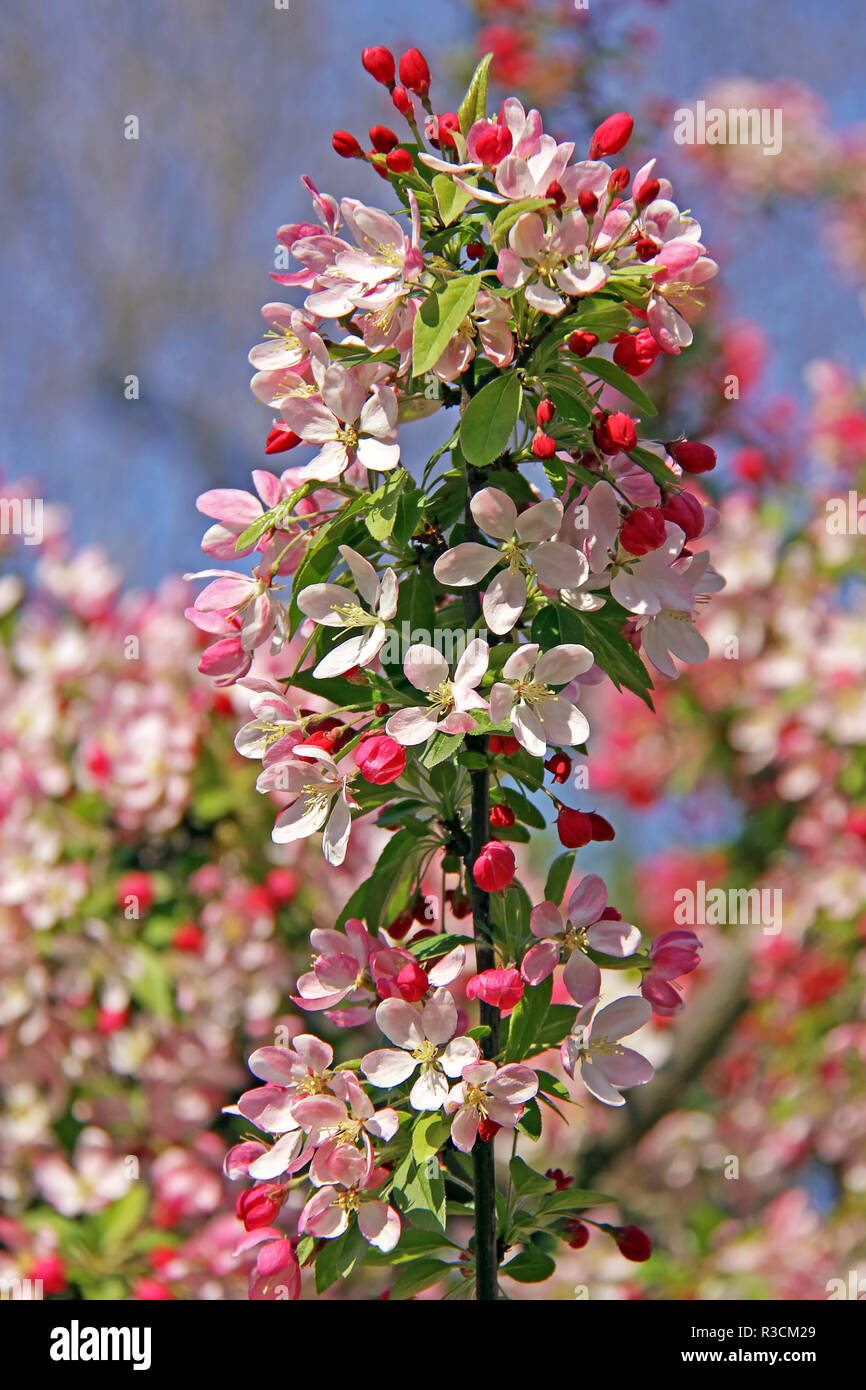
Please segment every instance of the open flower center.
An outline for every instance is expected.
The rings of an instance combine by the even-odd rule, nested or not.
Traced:
[[[321,1074],[308,1070],[307,1074],[297,1083],[297,1092],[301,1095],[313,1095],[320,1094],[326,1090],[328,1073]]]
[[[590,1055],[610,1056],[610,1057],[623,1055],[624,1049],[621,1044],[606,1037],[592,1038],[586,1046],[584,1050]]]
[[[475,1085],[471,1085],[467,1088],[466,1095],[466,1103],[480,1111],[482,1114],[486,1114],[486,1107],[487,1093],[483,1086]]]
[[[357,1187],[351,1187],[338,1194],[335,1205],[337,1205],[347,1213],[358,1212],[361,1202]]]
[[[357,448],[359,435],[357,428],[353,425],[347,425],[337,431],[337,440],[343,444],[348,451],[353,451]]]
[[[361,1120],[354,1118],[349,1118],[339,1124],[337,1131],[337,1138],[341,1144],[356,1143],[361,1137],[363,1129],[363,1125]]]
[[[365,610],[356,602],[348,602],[344,604],[332,604],[332,611],[340,617],[345,627],[358,627],[375,626],[378,621],[376,617]]]
[[[420,1045],[415,1048],[411,1055],[415,1061],[420,1063],[425,1066],[429,1066],[433,1064],[438,1054],[438,1046],[429,1040],[425,1039]]]
[[[533,567],[526,556],[526,548],[515,536],[513,538],[501,546],[501,552],[511,571],[517,573],[521,572],[534,573]]]
[[[453,690],[451,682],[446,680],[441,683],[428,697],[429,703],[436,709],[443,713],[447,713],[453,710],[455,702]]]
[[[535,705],[544,701],[557,698],[548,686],[532,677],[514,683],[515,694],[526,703],[530,705]]]
[[[314,783],[304,785],[301,793],[305,800],[307,813],[318,812],[329,804],[335,792],[335,788]]]

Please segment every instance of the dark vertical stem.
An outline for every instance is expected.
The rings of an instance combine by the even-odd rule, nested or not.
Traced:
[[[493,1141],[478,1138],[473,1150],[475,1211],[476,1301],[495,1301],[498,1295],[498,1269],[495,1158]],[[465,861],[473,920],[477,971],[480,973],[495,966],[490,898],[475,882],[472,871],[476,858],[490,837],[489,814],[489,772],[486,768],[470,771],[471,801],[470,846]],[[499,1049],[499,1010],[481,1001],[479,1020],[491,1030],[481,1041],[481,1050],[486,1059],[495,1056]],[[467,629],[472,628],[482,616],[480,592],[476,587],[464,591],[464,615]],[[465,516],[465,536],[467,540],[480,538],[469,507],[471,486],[468,477]],[[486,754],[488,739],[484,736],[467,736],[467,748]]]

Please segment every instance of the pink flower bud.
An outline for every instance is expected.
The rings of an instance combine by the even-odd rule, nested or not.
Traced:
[[[153,905],[155,894],[151,876],[145,872],[131,871],[121,876],[116,885],[116,900],[118,907],[124,910],[131,905],[127,900],[133,897],[136,901],[137,915],[145,916]]]
[[[248,1232],[271,1224],[279,1211],[287,1190],[285,1186],[277,1183],[265,1183],[242,1192],[236,1201],[236,1212],[238,1219],[242,1221]]]
[[[363,150],[355,137],[346,131],[335,131],[332,138],[332,144],[336,153],[344,158],[363,158]]]
[[[504,968],[502,969],[489,969],[472,977],[468,982],[466,988],[466,995],[469,1000],[479,998],[489,1005],[499,1008],[500,1012],[512,1010],[523,994],[525,986],[517,968]]]
[[[367,72],[378,82],[389,87],[394,81],[396,68],[394,56],[386,46],[375,46],[364,49],[362,55],[362,63]]]
[[[597,159],[603,156],[618,153],[625,145],[632,135],[634,123],[632,118],[627,112],[617,112],[605,119],[596,129],[591,139],[589,154],[590,159]]]
[[[667,443],[666,447],[673,460],[688,474],[699,474],[711,470],[715,467],[717,460],[716,452],[709,446],[701,442],[684,440]]]
[[[704,517],[703,508],[698,500],[691,493],[684,491],[671,495],[661,509],[664,517],[678,526],[683,530],[687,541],[695,539],[702,533],[704,526]]]
[[[396,976],[395,982],[398,994],[405,1002],[414,1003],[420,1001],[426,993],[429,987],[428,976],[418,963],[413,961],[403,966]]]
[[[636,334],[623,333],[617,338],[613,356],[613,361],[633,377],[639,377],[650,369],[659,355],[661,349],[649,329],[642,329]]]
[[[399,75],[401,84],[406,88],[422,97],[428,94],[431,81],[431,76],[428,64],[424,57],[418,49],[413,48],[406,51],[399,60]]]
[[[486,166],[495,167],[512,151],[513,137],[508,127],[490,122],[473,135],[471,146],[473,156]]]
[[[476,883],[483,891],[490,893],[503,890],[510,884],[514,877],[516,867],[514,854],[507,844],[491,839],[482,849],[474,863],[472,871]]]
[[[355,751],[355,762],[365,779],[374,785],[382,785],[395,781],[404,771],[406,764],[406,750],[389,736],[378,734],[362,742]]]
[[[641,556],[659,548],[666,540],[665,518],[660,508],[643,507],[637,508],[630,513],[623,525],[620,534],[620,542],[630,554]]]

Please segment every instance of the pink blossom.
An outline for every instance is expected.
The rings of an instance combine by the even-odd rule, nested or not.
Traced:
[[[349,567],[357,589],[368,606],[364,608],[352,600],[344,586],[331,583],[319,583],[303,588],[297,596],[297,605],[304,614],[323,626],[347,629],[360,626],[362,633],[341,643],[322,658],[312,673],[319,679],[340,675],[356,666],[365,668],[376,660],[387,638],[386,624],[396,613],[398,597],[398,582],[393,569],[387,568],[380,583],[373,565],[349,546],[341,545],[338,551]]]
[[[438,1110],[449,1092],[446,1077],[456,1078],[461,1075],[463,1066],[478,1058],[478,1045],[468,1037],[455,1037],[458,1019],[457,1009],[448,989],[436,989],[431,999],[423,1007],[392,999],[384,1001],[376,1010],[376,1020],[380,1029],[396,1047],[375,1050],[362,1057],[361,1069],[374,1086],[390,1089],[408,1080],[420,1066],[420,1074],[413,1084],[409,1099],[415,1110]]]
[[[530,948],[523,960],[521,972],[528,983],[536,986],[552,972],[564,951],[568,957],[563,976],[563,983],[574,1001],[582,1005],[598,994],[601,983],[600,969],[584,952],[586,947],[603,954],[624,958],[633,954],[640,946],[641,936],[636,927],[608,915],[606,885],[599,876],[590,874],[582,878],[570,897],[565,920],[556,904],[545,901],[533,909],[530,915],[530,928],[534,936],[541,938],[541,943]]]
[[[456,588],[478,584],[495,566],[505,563],[508,567],[496,576],[483,597],[482,606],[486,622],[494,633],[501,636],[513,629],[524,609],[528,594],[527,579],[557,591],[578,586],[586,577],[588,569],[585,557],[573,547],[555,539],[562,522],[562,504],[554,497],[535,504],[519,514],[513,500],[499,489],[488,487],[475,494],[470,503],[472,514],[479,528],[503,543],[497,549],[474,542],[464,542],[446,551],[434,564],[434,575],[442,583]]]
[[[468,711],[488,707],[476,690],[487,670],[489,647],[482,639],[474,639],[467,646],[458,662],[452,680],[447,661],[436,649],[425,644],[414,644],[407,650],[403,665],[404,672],[411,685],[428,695],[429,707],[420,706],[401,709],[389,718],[386,725],[386,733],[405,746],[413,746],[424,742],[436,732],[455,734],[470,732],[477,726]]]
[[[453,1116],[451,1128],[451,1139],[457,1149],[467,1153],[473,1149],[481,1120],[488,1119],[503,1127],[514,1128],[520,1119],[526,1103],[536,1095],[538,1090],[538,1078],[534,1071],[526,1066],[511,1064],[497,1068],[494,1062],[485,1061],[471,1063],[463,1068],[462,1078],[450,1091],[444,1103],[445,1113]]]
[[[539,655],[540,647],[534,643],[521,646],[508,658],[502,669],[502,680],[495,683],[490,692],[489,707],[491,720],[498,725],[508,718],[517,741],[533,756],[546,757],[548,742],[571,747],[585,742],[589,734],[589,724],[582,712],[561,693],[556,693],[552,686],[565,686],[593,665],[594,658],[587,648],[576,644],[558,645]]]
[[[261,791],[275,790],[288,795],[289,805],[277,816],[271,836],[275,843],[288,843],[305,838],[323,828],[322,848],[326,862],[338,866],[344,860],[351,830],[351,809],[354,804],[348,792],[348,776],[340,771],[332,755],[321,748],[297,744],[290,758],[265,768],[257,780],[257,789]]]
[[[632,1049],[620,1045],[620,1039],[645,1025],[653,1013],[650,1004],[638,996],[624,996],[605,1006],[595,1015],[597,998],[590,1000],[577,1013],[571,1032],[561,1046],[562,1063],[568,1075],[573,1078],[578,1067],[584,1084],[590,1093],[605,1104],[619,1106],[626,1103],[620,1089],[649,1082],[655,1070],[646,1058]]]
[[[534,308],[544,313],[559,314],[565,309],[565,296],[582,296],[594,293],[605,284],[609,273],[601,263],[591,260],[587,242],[588,232],[586,219],[580,211],[572,210],[558,220],[550,218],[546,224],[537,212],[524,213],[514,224],[509,233],[508,246],[500,252],[496,272],[503,286],[523,288],[527,302]]]

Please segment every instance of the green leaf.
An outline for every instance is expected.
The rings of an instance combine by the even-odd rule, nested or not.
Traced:
[[[502,792],[509,806],[524,823],[538,829],[542,830],[546,829],[546,821],[541,811],[526,797],[521,793],[509,787],[503,787]]]
[[[456,277],[430,294],[422,305],[415,318],[413,330],[413,376],[421,376],[435,365],[452,337],[473,307],[482,283],[482,278],[479,274]]]
[[[575,1210],[583,1210],[608,1204],[617,1200],[608,1194],[591,1190],[567,1188],[561,1191],[556,1191],[546,1196],[541,1204],[540,1209],[547,1213]]]
[[[562,901],[569,879],[572,873],[575,860],[575,852],[572,851],[559,855],[550,866],[545,884],[544,895],[545,900],[560,905]]]
[[[433,178],[432,185],[442,221],[447,226],[454,222],[464,209],[470,200],[472,194],[465,189],[458,187],[452,179],[442,174],[438,174]]]
[[[487,119],[487,96],[490,65],[493,57],[493,53],[487,53],[478,64],[470,82],[468,90],[460,106],[458,113],[461,133],[466,136],[475,121]]]
[[[460,432],[461,447],[467,463],[481,467],[493,462],[505,449],[515,426],[520,408],[522,389],[516,372],[506,372],[485,385],[469,402],[461,421]]]
[[[412,1151],[417,1161],[421,1163],[435,1155],[450,1136],[450,1122],[434,1113],[421,1118],[416,1124],[412,1133]]]
[[[509,1035],[505,1053],[505,1062],[520,1062],[534,1050],[539,1050],[535,1045],[536,1034],[551,1006],[553,975],[536,986],[527,986],[522,997],[515,1006],[510,1017]]]
[[[335,1239],[325,1241],[315,1261],[315,1285],[317,1293],[322,1293],[340,1278],[346,1278],[361,1258],[366,1254],[368,1247],[356,1220],[343,1235]]]
[[[532,1141],[537,1141],[541,1136],[543,1126],[540,1108],[536,1100],[532,1099],[527,1103],[517,1127],[521,1132],[526,1134]]]
[[[658,411],[653,401],[635,382],[632,377],[616,364],[600,357],[590,356],[581,360],[580,371],[591,372],[631,400],[641,411],[644,415],[655,416]]]
[[[421,759],[422,765],[429,770],[444,761],[453,759],[456,755],[463,742],[463,735],[450,735],[443,733],[435,733],[428,741]]]
[[[540,1283],[551,1277],[556,1269],[555,1261],[551,1256],[531,1247],[527,1247],[500,1269],[501,1273],[521,1283]]]
[[[511,1177],[516,1193],[520,1197],[542,1193],[550,1193],[552,1186],[552,1180],[534,1170],[518,1155],[511,1159],[510,1168]]]
[[[653,705],[649,693],[654,685],[646,667],[620,630],[628,615],[609,601],[604,608],[592,613],[581,614],[566,606],[558,607],[559,626],[562,642],[584,644],[592,651],[596,662],[606,673],[618,689],[626,688],[643,700],[652,711]]]
[[[370,498],[364,518],[366,526],[371,536],[379,542],[386,540],[392,533],[396,521],[398,505],[403,487],[409,476],[402,468],[396,474],[392,473]]]
[[[126,1243],[143,1220],[149,1201],[149,1192],[146,1184],[140,1181],[134,1183],[123,1197],[113,1203],[94,1218],[95,1231],[99,1250],[107,1252],[118,1250]]]
[[[442,933],[432,937],[428,937],[411,943],[407,948],[417,959],[422,961],[431,957],[438,957],[450,951],[459,945],[465,946],[472,943],[472,938],[452,933]]]
[[[390,1299],[410,1299],[417,1293],[429,1287],[443,1278],[452,1270],[453,1266],[447,1262],[435,1259],[417,1259],[408,1264],[398,1276],[390,1290]]]

